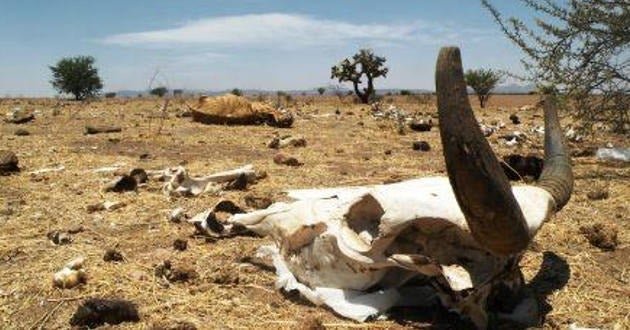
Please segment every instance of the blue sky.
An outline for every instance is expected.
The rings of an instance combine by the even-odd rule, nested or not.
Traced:
[[[330,67],[363,47],[371,48],[379,55],[385,56],[390,70],[388,78],[376,82],[377,88],[416,88],[433,89],[434,65],[438,49],[445,45],[461,46],[465,69],[482,67],[520,71],[520,52],[501,33],[489,14],[477,0],[391,1],[347,0],[343,1],[249,0],[130,1],[40,0],[3,0],[0,4],[0,96],[51,96],[55,94],[49,83],[50,71],[48,67],[64,56],[93,55],[107,91],[127,89],[142,90],[148,87],[149,81],[156,71],[161,72],[156,84],[165,83],[172,88],[221,90],[231,88],[280,90],[309,89],[330,84]],[[530,19],[532,13],[515,1],[494,0],[495,5],[504,13]]]

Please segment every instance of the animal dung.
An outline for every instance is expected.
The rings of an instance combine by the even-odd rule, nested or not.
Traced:
[[[132,170],[131,170],[129,174],[129,176],[135,178],[136,182],[139,184],[146,183],[148,180],[148,176],[145,170],[141,168],[136,168]]]
[[[273,158],[274,163],[281,165],[285,165],[289,166],[296,167],[303,165],[303,163],[301,162],[296,158],[292,156],[287,155],[281,152],[280,152],[276,154],[275,154]]]
[[[20,170],[18,166],[18,159],[15,153],[11,151],[0,151],[0,175],[4,175],[9,174],[15,172],[19,172]]]
[[[107,249],[102,259],[106,262],[120,262],[124,261],[124,258],[122,254],[118,251],[114,249]]]
[[[512,181],[517,181],[522,178],[529,177],[533,178],[534,180],[538,180],[542,172],[543,166],[543,161],[540,157],[532,156],[528,156],[524,157],[517,154],[512,154],[504,157],[501,166],[508,179]]]
[[[122,132],[120,131],[122,131],[121,127],[117,126],[96,126],[86,125],[85,128],[85,134],[88,135],[104,133]]]
[[[28,130],[21,128],[20,128],[16,130],[14,134],[17,136],[26,136],[30,135],[30,132]]]
[[[243,201],[245,204],[247,206],[254,209],[264,209],[270,206],[273,202],[270,197],[262,196],[257,196],[252,194],[248,194],[243,197]]]
[[[618,230],[617,226],[611,224],[597,223],[592,225],[586,226],[582,226],[580,229],[580,233],[586,237],[590,244],[601,249],[605,251],[614,251],[619,243],[618,238]]]
[[[521,123],[520,120],[520,119],[517,115],[513,114],[512,113],[509,117],[509,119],[510,119],[512,123],[516,125]]]
[[[176,250],[181,251],[185,251],[187,248],[187,241],[183,239],[176,239],[173,243],[173,248]]]
[[[105,186],[104,191],[107,192],[119,192],[117,193],[128,191],[136,191],[138,183],[135,177],[127,175],[123,175],[115,179]]]
[[[414,141],[412,145],[413,150],[420,151],[425,151],[423,152],[430,151],[430,148],[431,150],[429,143],[426,141]]]
[[[609,197],[609,193],[608,190],[599,188],[601,189],[594,189],[590,191],[587,193],[587,197],[591,200],[601,200],[606,199]]]
[[[87,278],[85,271],[83,268],[84,261],[84,257],[78,257],[67,264],[59,271],[53,275],[53,286],[64,289],[70,289],[78,285],[86,282]]]
[[[154,272],[155,276],[159,278],[163,278],[172,283],[175,282],[188,282],[195,279],[199,276],[194,269],[183,267],[174,267],[169,260],[165,260],[165,261],[155,267]]]
[[[120,299],[113,299],[91,298],[82,303],[75,312],[69,322],[72,327],[81,327],[94,328],[105,324],[116,325],[125,322],[136,322],[140,321],[140,316],[134,303]]]

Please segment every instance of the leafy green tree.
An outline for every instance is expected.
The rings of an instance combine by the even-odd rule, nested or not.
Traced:
[[[465,75],[466,84],[472,88],[475,92],[478,98],[481,108],[485,108],[486,105],[492,91],[500,80],[501,78],[501,74],[497,72],[490,69],[479,69],[475,70],[468,70]]]
[[[50,82],[55,89],[60,93],[72,94],[76,100],[80,100],[97,95],[103,87],[102,81],[98,74],[98,69],[94,66],[95,60],[93,56],[76,56],[63,58],[54,65],[49,67],[52,72],[53,78]]]
[[[233,89],[232,89],[230,93],[237,96],[242,96],[243,94],[242,90],[238,89],[239,88],[235,88]]]
[[[158,87],[157,87],[150,90],[150,94],[153,95],[160,97],[162,97],[168,93],[168,89],[166,87],[162,86]]]
[[[630,128],[630,55],[630,3],[626,0],[518,0],[524,5],[536,11],[539,16],[529,26],[517,17],[503,18],[498,10],[490,4],[490,0],[482,0],[483,6],[487,8],[504,33],[524,54],[522,61],[527,72],[524,78],[539,85],[554,86],[565,99],[569,100],[565,105],[577,119],[581,119],[587,126],[598,121],[613,123],[614,131],[627,132]]]
[[[316,89],[319,94],[319,95],[323,95],[325,93],[326,89],[325,87],[319,87]]]
[[[387,58],[375,55],[373,51],[369,49],[362,49],[351,58],[347,58],[343,60],[337,65],[331,68],[331,79],[338,79],[339,82],[351,82],[355,93],[362,103],[368,103],[375,97],[375,92],[373,80],[380,77],[386,78],[388,72],[388,68],[383,66]],[[363,75],[367,81],[365,87],[359,88],[362,83]]]

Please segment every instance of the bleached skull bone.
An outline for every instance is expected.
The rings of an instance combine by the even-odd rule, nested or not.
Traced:
[[[522,286],[518,263],[524,250],[543,224],[567,203],[572,191],[573,177],[555,107],[555,99],[549,96],[544,103],[545,119],[545,168],[536,186],[510,186],[496,158],[482,134],[468,102],[458,48],[441,49],[436,77],[441,134],[448,177],[421,178],[393,184],[357,187],[340,187],[288,191],[291,202],[275,203],[266,209],[232,216],[228,222],[272,238],[277,245],[282,263],[298,281],[313,290],[335,288],[352,292],[380,289],[404,291],[411,280],[422,279],[432,287],[444,306],[471,318],[478,328],[487,326],[486,300],[493,288],[499,285],[515,288]],[[344,316],[344,311],[329,304],[334,309]]]

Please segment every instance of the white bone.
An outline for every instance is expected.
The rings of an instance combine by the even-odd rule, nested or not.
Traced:
[[[378,284],[386,290],[399,288],[414,275],[443,278],[453,291],[479,287],[479,295],[487,295],[490,287],[489,280],[504,269],[511,257],[500,257],[489,254],[478,245],[469,232],[467,224],[453,193],[449,180],[445,176],[410,180],[386,185],[289,190],[287,195],[295,201],[288,203],[275,203],[266,209],[232,216],[227,222],[241,225],[261,235],[272,237],[280,249],[274,258],[279,278],[278,285],[287,289],[296,289],[315,304],[324,303],[340,314],[358,320],[404,302],[400,296],[390,303],[384,303],[396,295],[387,295],[361,299],[365,308],[351,307],[345,304],[355,304],[353,298],[346,299],[344,303],[339,303],[339,292],[344,292],[349,297],[363,297],[366,289]],[[532,237],[552,213],[554,203],[551,195],[543,189],[531,186],[514,186],[512,191],[521,208]],[[440,295],[441,300],[447,307],[466,312],[481,327],[487,320],[484,309],[473,297],[455,301],[446,295]],[[322,296],[325,287],[335,289],[328,298]]]

